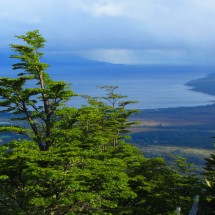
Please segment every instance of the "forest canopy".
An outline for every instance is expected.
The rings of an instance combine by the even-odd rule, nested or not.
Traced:
[[[129,122],[128,117],[138,110],[128,109],[128,105],[136,103],[117,93],[117,86],[101,86],[105,93],[103,97],[94,97],[84,96],[88,103],[79,108],[67,106],[67,102],[77,95],[65,81],[54,81],[46,71],[49,65],[43,61],[43,49],[46,41],[37,29],[20,36],[16,36],[20,43],[10,45],[13,53],[10,57],[16,60],[11,69],[18,75],[14,78],[0,77],[0,102],[1,112],[13,114],[13,125],[0,126],[0,132],[8,132],[22,135],[22,137],[0,146],[0,209],[2,214],[54,214],[58,215],[71,214],[174,214],[177,207],[182,207],[182,214],[187,214],[191,209],[194,196],[203,192],[203,183],[192,165],[188,164],[184,158],[174,157],[169,165],[163,158],[145,158],[140,150],[125,141],[129,136],[128,128],[136,122]]]

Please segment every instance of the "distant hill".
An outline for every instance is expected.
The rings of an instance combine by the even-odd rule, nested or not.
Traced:
[[[78,56],[74,54],[65,52],[66,53],[56,52],[46,52],[44,56],[43,61],[46,62],[52,66],[61,66],[59,65],[68,66],[79,66],[102,65],[107,65],[110,63],[95,61],[97,60],[92,60],[82,57]]]
[[[59,66],[64,65],[62,66],[73,65],[71,66],[80,65],[84,66],[89,65],[107,65],[110,63],[100,62],[84,58],[85,57],[80,57],[76,55],[69,53],[47,52],[42,59],[43,62],[46,62],[52,66]],[[0,62],[0,66],[8,67],[10,66],[15,62],[13,58],[12,60],[10,57],[13,53],[12,51],[10,52],[3,52],[1,55]]]
[[[215,73],[213,73],[208,75],[204,78],[199,79],[190,81],[186,83],[186,85],[191,87],[191,90],[193,90],[204,93],[211,95],[215,95]]]

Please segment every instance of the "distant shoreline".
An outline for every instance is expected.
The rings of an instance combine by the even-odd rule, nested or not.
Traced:
[[[189,89],[197,92],[200,92],[205,94],[214,96],[215,94],[215,73],[210,73],[212,74],[208,74],[206,77],[194,80],[192,80],[186,83],[185,85],[191,87],[191,89]]]

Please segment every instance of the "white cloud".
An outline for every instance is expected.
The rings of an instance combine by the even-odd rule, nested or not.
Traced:
[[[144,59],[168,59],[165,61],[174,61],[174,59],[181,61],[188,59],[196,59],[199,57],[194,53],[202,51],[202,58],[213,59],[215,44],[215,0],[179,0],[175,1],[171,0],[59,0],[0,0],[0,5],[1,9],[0,14],[0,27],[1,31],[0,36],[1,41],[9,36],[16,35],[34,29],[39,29],[49,42],[48,44],[54,48],[51,49],[89,49],[90,56],[99,56],[104,59],[108,59],[113,56],[111,61],[122,62],[141,62],[140,56],[144,56]],[[191,54],[193,57],[189,58]],[[94,53],[101,52],[98,54]]]
[[[7,22],[19,23],[24,24],[32,24],[41,23],[46,11],[48,16],[48,9],[51,7],[53,0],[46,0],[42,1],[38,0],[39,1],[33,0],[30,1],[26,0],[18,0],[20,1],[12,0],[1,0],[0,3],[1,12],[0,13],[0,18]]]
[[[94,5],[93,5],[92,9],[92,13],[96,15],[97,16],[103,16],[101,15],[108,16],[120,16],[122,13],[121,8],[116,4],[107,3],[103,4],[98,4],[98,3]]]
[[[117,3],[117,1],[101,1],[95,0],[93,1],[75,0],[72,2],[68,2],[72,11],[78,10],[90,15],[95,16],[108,16],[112,17],[119,16],[122,14],[122,9],[120,5],[120,4]]]

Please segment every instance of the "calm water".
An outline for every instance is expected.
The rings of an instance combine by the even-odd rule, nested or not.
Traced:
[[[98,89],[97,86],[108,85],[115,85],[119,86],[119,90],[117,92],[128,96],[129,99],[139,101],[135,108],[145,109],[156,108],[195,106],[214,103],[215,97],[197,92],[191,91],[188,86],[183,85],[188,81],[204,77],[207,74],[215,72],[215,69],[210,67],[182,67],[170,66],[172,67],[138,66],[108,65],[104,65],[62,66],[55,66],[50,68],[49,70],[52,77],[57,80],[64,80],[72,84],[72,88],[76,93],[85,94],[92,96],[98,96],[103,94],[102,90]],[[83,100],[79,98],[75,98],[70,103],[76,106],[80,106],[83,102]],[[0,71],[0,75],[7,75],[12,73],[8,68],[4,68],[4,70]]]

